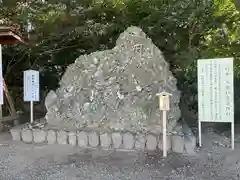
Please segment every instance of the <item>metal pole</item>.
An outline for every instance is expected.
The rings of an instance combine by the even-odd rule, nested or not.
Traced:
[[[33,123],[33,101],[30,101],[30,123]]]
[[[201,122],[202,121],[198,120],[198,126],[199,140],[199,145],[201,148],[202,144],[202,135],[201,132],[202,134],[201,130],[202,132],[201,127]]]
[[[231,125],[231,140],[232,146],[232,150],[234,150],[235,146],[235,141],[234,143],[235,136],[234,138],[235,131],[234,127],[235,129],[234,124],[234,122],[232,122]]]

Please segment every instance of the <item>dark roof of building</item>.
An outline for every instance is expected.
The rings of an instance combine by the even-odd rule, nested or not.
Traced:
[[[8,26],[1,26],[0,24],[0,44],[21,44],[25,43],[24,39],[20,36],[20,34],[15,28]]]

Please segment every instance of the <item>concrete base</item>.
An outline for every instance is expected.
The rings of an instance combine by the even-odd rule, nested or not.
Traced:
[[[57,130],[51,127],[38,129],[24,128],[20,127],[16,127],[10,130],[13,140],[18,141],[22,141],[26,143],[37,143],[60,144],[68,144],[73,146],[77,146],[83,148],[90,148],[111,149],[129,151],[148,151],[146,152],[162,151],[162,135],[150,133],[141,133],[135,134],[128,132],[102,132],[91,130],[92,131],[86,130],[77,131],[65,130]],[[185,124],[178,124],[175,129],[172,133],[168,133],[167,139],[168,151],[171,151],[184,154],[188,154],[192,155],[195,154],[196,139],[192,133],[191,129]]]

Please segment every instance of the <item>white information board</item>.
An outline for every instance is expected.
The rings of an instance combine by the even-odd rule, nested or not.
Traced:
[[[24,101],[39,101],[39,72],[34,70],[26,70],[28,71],[24,71]]]
[[[0,105],[3,105],[4,104],[3,89],[3,80],[2,65],[2,46],[0,43]]]
[[[201,131],[201,122],[229,122],[234,126],[234,82],[233,62],[233,58],[220,58],[218,59],[202,59],[198,60],[198,109],[199,127],[199,131]],[[199,138],[201,138],[201,134],[199,134]],[[232,131],[234,132],[234,127],[233,127]],[[201,139],[199,139],[200,143],[201,145]]]
[[[234,107],[233,72],[233,58],[225,58],[223,59],[212,59],[198,60],[198,116],[200,121],[211,122],[234,122]]]

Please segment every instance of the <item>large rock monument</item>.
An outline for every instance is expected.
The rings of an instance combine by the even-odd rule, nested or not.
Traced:
[[[126,31],[121,34],[116,43],[116,45],[113,49],[80,56],[73,64],[69,65],[59,84],[59,88],[55,91],[50,91],[46,97],[45,104],[47,111],[45,118],[32,124],[25,124],[19,127],[15,127],[10,130],[13,140],[28,143],[67,144],[84,148],[92,148],[112,150],[137,151],[157,151],[163,148],[161,119],[161,114],[158,107],[158,98],[156,94],[163,91],[166,91],[172,94],[170,103],[171,108],[168,114],[168,118],[167,150],[179,153],[195,154],[196,140],[191,130],[184,121],[178,122],[180,118],[181,114],[179,107],[180,93],[177,89],[176,80],[169,69],[169,65],[165,60],[161,52],[152,42],[141,29],[134,27],[129,27]]]
[[[68,128],[97,128],[103,130],[138,132],[161,132],[161,114],[158,108],[158,101],[156,94],[163,91],[166,91],[173,94],[170,105],[171,109],[168,114],[168,130],[170,133],[175,126],[181,115],[179,107],[180,93],[176,85],[177,81],[169,69],[169,65],[164,58],[162,53],[153,43],[140,28],[131,26],[116,40],[116,45],[113,49],[96,52],[86,55],[82,55],[76,59],[74,63],[68,66],[59,84],[59,88],[55,91],[50,91],[45,100],[45,105],[47,110],[46,119],[48,124]]]

